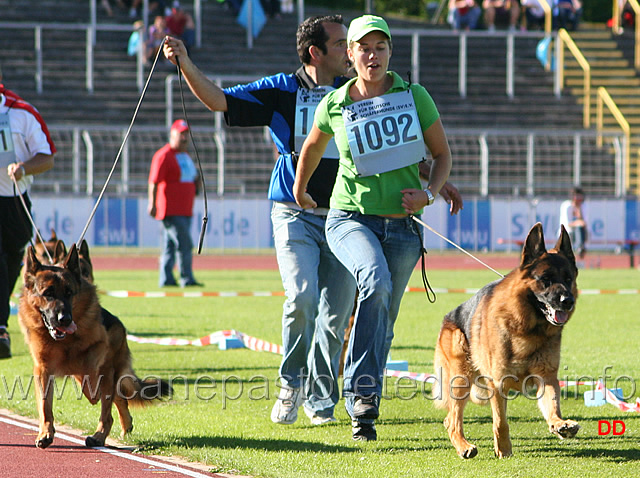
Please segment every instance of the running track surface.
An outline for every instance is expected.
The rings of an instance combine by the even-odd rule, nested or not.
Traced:
[[[159,475],[169,478],[193,477],[197,478],[230,476],[209,473],[204,465],[176,461],[158,457],[150,457],[134,454],[126,447],[109,446],[97,449],[89,449],[84,446],[84,437],[70,429],[59,427],[53,444],[45,450],[37,449],[34,444],[37,431],[37,422],[17,416],[5,410],[0,410],[0,455],[2,459],[2,476],[25,478],[72,478],[90,476],[118,476],[122,478],[135,478]],[[245,269],[278,270],[275,255],[205,255],[194,257],[194,269]],[[92,261],[96,270],[135,268],[153,270],[158,268],[158,258],[154,256],[92,256]],[[466,256],[432,253],[427,256],[427,269],[479,269],[485,266]],[[587,267],[618,268],[629,268],[629,258],[627,254],[594,256],[587,260]],[[519,255],[481,255],[481,260],[496,269],[510,270],[518,265]]]
[[[37,433],[37,425],[35,421],[19,417],[5,410],[0,410],[0,455],[2,459],[1,476],[9,478],[61,478],[100,477],[139,478],[160,475],[167,478],[223,478],[231,475],[209,473],[206,467],[191,463],[186,463],[161,457],[152,457],[132,453],[130,448],[111,446],[92,449],[84,446],[84,436],[66,427],[58,426],[53,444],[44,450],[35,447],[35,440]]]

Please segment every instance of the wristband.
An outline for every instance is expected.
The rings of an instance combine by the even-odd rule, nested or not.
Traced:
[[[432,192],[427,188],[428,189],[424,189],[424,191],[427,195],[428,199],[428,201],[426,205],[429,206],[433,204],[435,200],[435,198]]]
[[[26,175],[26,171],[24,167],[24,165],[20,165],[19,171],[20,169],[22,172],[22,177],[25,177]]]

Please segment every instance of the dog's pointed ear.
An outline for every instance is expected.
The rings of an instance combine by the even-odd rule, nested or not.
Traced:
[[[535,260],[544,254],[546,250],[542,225],[539,221],[531,229],[525,241],[523,248],[520,267],[524,268],[531,264]]]
[[[53,257],[54,263],[58,263],[62,261],[65,257],[67,254],[67,250],[65,245],[63,241],[61,240],[56,240],[55,246],[54,249],[54,255]]]
[[[51,236],[49,240],[49,242],[53,242],[58,240],[55,229],[52,228],[51,231]]]
[[[77,248],[75,242],[71,247],[64,262],[63,267],[67,269],[73,273],[80,283],[82,277],[80,268]]]
[[[570,237],[564,226],[565,225],[561,225],[560,235],[556,244],[555,247],[556,250],[566,256],[567,258],[573,266],[577,270],[576,262],[575,257],[572,246]]]
[[[33,279],[36,273],[40,270],[42,266],[37,257],[34,246],[28,246],[26,253],[26,259],[23,276],[23,280],[25,287],[31,287],[33,283]]]
[[[89,253],[89,249],[87,241],[84,238],[80,244],[79,253],[87,262],[91,263],[91,261]]]
[[[38,259],[34,246],[28,246],[26,254],[26,259],[25,272],[33,274],[37,272],[41,267],[42,265]]]

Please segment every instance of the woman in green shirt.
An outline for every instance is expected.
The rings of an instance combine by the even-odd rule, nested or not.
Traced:
[[[330,138],[334,136],[340,155],[338,172],[330,203],[331,208],[326,223],[326,234],[331,250],[355,277],[358,285],[358,306],[345,361],[343,392],[347,410],[352,419],[353,438],[357,440],[374,440],[378,437],[373,423],[378,416],[384,369],[402,296],[422,249],[419,232],[410,215],[422,213],[422,208],[431,204],[448,177],[451,167],[451,154],[443,127],[433,100],[422,86],[405,82],[396,73],[387,71],[392,50],[390,28],[382,17],[366,15],[352,20],[347,36],[348,53],[358,75],[342,87],[326,95],[317,108],[313,127],[303,146],[297,168],[294,196],[302,208],[316,207],[315,201],[306,191],[308,180],[318,164]],[[427,147],[433,159],[428,188],[421,190],[418,163],[427,159]]]

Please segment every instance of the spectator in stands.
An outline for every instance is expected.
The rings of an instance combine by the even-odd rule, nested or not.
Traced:
[[[526,29],[530,31],[539,30],[544,30],[545,26],[545,12],[540,3],[540,0],[521,0],[521,5],[524,10],[526,25]]]
[[[260,0],[265,13],[270,18],[274,18],[279,19],[281,11],[281,0]]]
[[[133,30],[129,38],[127,48],[127,52],[129,56],[136,56],[141,44],[143,47],[143,59],[146,61],[148,57],[146,50],[146,45],[144,39],[144,23],[142,20],[138,20],[133,23]]]
[[[123,9],[128,9],[130,18],[133,19],[137,17],[139,18],[141,14],[141,8],[144,0],[117,0],[118,6]],[[160,15],[164,14],[165,8],[165,4],[164,0],[149,0],[148,6],[149,10],[149,15],[152,16]]]
[[[466,31],[478,29],[478,23],[482,14],[482,10],[477,4],[475,0],[449,0],[449,11],[452,12],[452,25],[454,30],[457,31],[465,30]]]
[[[518,0],[483,0],[484,17],[484,21],[489,31],[495,31],[495,27],[496,21],[507,21],[509,31],[516,31],[518,22],[520,15],[520,6]]]
[[[293,13],[294,11],[294,0],[282,0],[281,3],[281,7],[282,13]]]
[[[634,28],[635,24],[635,12],[632,7],[627,0],[621,0],[621,4],[620,8],[621,18],[620,26],[623,28]]]
[[[101,4],[106,14],[110,17],[112,17],[114,13],[109,0],[101,0]]]
[[[4,140],[1,154],[0,187],[0,359],[11,358],[11,347],[10,336],[7,330],[10,313],[10,298],[19,275],[26,247],[33,233],[29,216],[30,211],[26,211],[17,196],[21,194],[28,210],[31,206],[28,191],[36,175],[53,168],[56,149],[44,120],[35,108],[2,85],[2,73],[0,69],[0,131]]]
[[[406,286],[422,252],[421,234],[411,215],[422,213],[423,207],[433,204],[435,197],[447,181],[452,161],[451,154],[439,113],[432,99],[423,86],[405,81],[396,73],[388,70],[392,49],[391,34],[386,21],[379,16],[365,15],[352,20],[347,34],[348,54],[358,75],[343,86],[327,94],[317,107],[313,124],[300,153],[293,191],[298,205],[304,209],[318,207],[308,181],[319,164],[329,141],[335,138],[340,154],[338,170],[326,222],[326,237],[332,251],[357,280],[358,304],[345,362],[343,389],[347,411],[351,418],[353,439],[366,441],[378,439],[374,422],[378,417],[385,365],[393,336],[393,328]],[[356,138],[362,125],[389,125],[392,117],[389,111],[402,102],[403,109],[412,119],[411,141],[385,141],[383,136],[378,138],[384,147],[375,148]],[[426,155],[427,147],[433,158],[428,187],[422,190],[418,165]],[[389,104],[388,108],[373,108]]]
[[[220,3],[223,4],[225,8],[231,10],[234,14],[238,14],[239,13],[242,6],[242,4],[241,0],[217,0],[219,4]]]
[[[555,0],[554,19],[556,28],[564,28],[570,31],[576,31],[578,28],[582,13],[582,5],[580,0]]]
[[[148,184],[148,213],[156,219],[162,221],[163,229],[163,246],[160,259],[159,276],[159,287],[174,286],[178,285],[173,275],[173,269],[177,259],[181,287],[201,286],[193,276],[192,265],[192,250],[193,246],[190,230],[194,200],[200,186],[200,179],[197,169],[188,153],[189,127],[185,120],[178,119],[173,124],[170,130],[169,142],[154,154],[151,165]]]
[[[278,263],[286,296],[282,319],[282,331],[284,356],[280,366],[281,390],[271,413],[272,422],[290,425],[296,421],[301,403],[312,424],[319,425],[335,421],[334,408],[339,399],[338,366],[344,333],[354,302],[355,282],[349,273],[332,254],[326,241],[324,229],[326,215],[338,165],[338,152],[334,148],[328,149],[309,186],[318,203],[318,208],[303,211],[296,203],[292,192],[297,156],[307,131],[311,128],[314,110],[323,95],[348,81],[345,75],[351,66],[346,53],[346,28],[340,15],[309,17],[297,27],[297,49],[302,65],[294,74],[278,74],[260,79],[250,84],[221,89],[206,77],[190,59],[182,42],[174,38],[168,38],[164,48],[165,55],[172,63],[179,55],[182,72],[191,90],[211,111],[225,111],[225,121],[231,126],[269,126],[279,154],[272,175],[268,196],[273,202],[271,217]],[[463,202],[456,189],[450,186],[451,212],[457,214]]]
[[[564,225],[571,238],[573,248],[580,260],[584,260],[586,249],[585,245],[588,238],[588,228],[587,224],[584,204],[585,196],[583,189],[579,187],[573,187],[572,192],[571,199],[563,202],[560,209],[560,224]]]
[[[161,45],[165,38],[169,34],[169,30],[167,27],[165,17],[162,15],[156,15],[153,24],[149,26],[146,42],[146,54],[145,63],[150,63],[156,56]]]
[[[186,12],[181,6],[179,1],[174,0],[170,13],[165,17],[166,24],[170,35],[180,38],[184,43],[189,51],[195,43],[195,23],[190,13]]]

